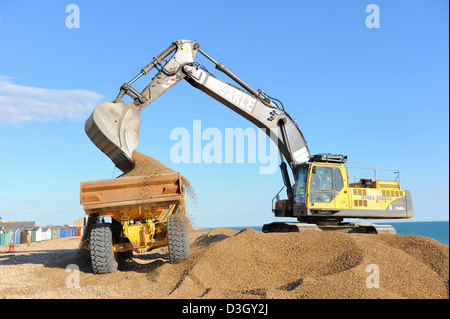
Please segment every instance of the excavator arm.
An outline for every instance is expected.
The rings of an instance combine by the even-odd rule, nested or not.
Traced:
[[[125,172],[131,170],[134,166],[132,155],[138,144],[141,110],[163,94],[177,83],[183,79],[245,118],[264,131],[276,144],[290,166],[308,161],[310,154],[306,142],[300,129],[287,112],[263,92],[255,90],[222,64],[217,62],[201,50],[198,43],[185,40],[178,40],[157,56],[134,78],[129,82],[123,84],[116,99],[110,103],[102,103],[97,106],[86,122],[85,129],[87,134],[94,144],[112,160],[118,168]],[[209,72],[201,65],[195,62],[196,53],[201,53],[214,64],[217,69],[223,72],[240,86],[241,88],[223,81]],[[146,88],[139,93],[131,86],[138,78],[149,73],[155,67],[158,71]],[[121,100],[127,94],[135,101],[127,104]],[[286,164],[282,163],[283,179],[287,178]],[[173,53],[170,59],[165,60]]]

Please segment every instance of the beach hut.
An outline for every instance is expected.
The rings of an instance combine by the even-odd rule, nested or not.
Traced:
[[[4,229],[0,227],[0,245],[4,245],[4,233],[5,233]]]
[[[69,232],[68,228],[61,228],[60,231],[60,238],[68,237],[68,230]]]
[[[23,228],[20,234],[20,243],[27,243],[28,230],[24,228],[24,230]]]
[[[5,245],[9,246],[11,243],[12,238],[13,240],[13,234],[14,234],[12,230],[10,228],[9,230],[5,230],[4,235],[4,245]]]
[[[43,241],[47,240],[47,231],[45,230],[47,230],[44,226],[41,231],[41,241]]]
[[[27,230],[31,232],[31,242],[43,241],[42,240],[42,228],[40,227],[35,227]]]
[[[38,241],[42,241],[42,227],[37,227],[36,232],[36,236],[35,240],[36,242]]]
[[[59,234],[60,232],[59,227],[52,227],[51,230],[51,239],[55,239],[59,238]]]
[[[47,227],[43,227],[45,228],[42,228],[42,240],[50,240],[51,238],[51,228]]]
[[[13,240],[14,244],[20,244],[20,233],[21,233],[19,228],[18,228],[14,231],[13,232]]]
[[[31,233],[30,239],[31,237],[31,242],[35,242],[36,240],[36,232],[37,228],[31,228],[27,230]]]

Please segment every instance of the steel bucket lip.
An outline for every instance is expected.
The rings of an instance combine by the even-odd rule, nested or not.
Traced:
[[[127,103],[120,101],[116,102],[104,102],[97,105],[85,124],[85,132],[94,144],[105,154],[110,158],[117,167],[125,173],[128,172],[134,168],[134,161],[132,157],[133,151],[137,148],[139,136],[141,113],[132,102]]]

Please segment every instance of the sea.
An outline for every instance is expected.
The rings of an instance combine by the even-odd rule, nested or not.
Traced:
[[[429,237],[434,239],[439,242],[444,244],[449,245],[449,221],[427,221],[423,222],[401,222],[393,223],[389,222],[381,223],[373,223],[376,224],[388,224],[393,226],[396,230],[398,234],[417,235]],[[247,228],[251,228],[260,231],[262,230],[262,226],[250,226],[246,227],[227,227],[239,231]]]

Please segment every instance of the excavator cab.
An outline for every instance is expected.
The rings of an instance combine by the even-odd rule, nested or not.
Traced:
[[[294,190],[294,204],[301,205],[306,205],[308,199],[310,204],[314,205],[314,203],[331,203],[338,194],[339,194],[343,187],[343,179],[340,165],[329,165],[311,164],[309,165],[302,165],[302,167],[297,170],[297,177]],[[307,199],[307,189],[309,196]],[[308,185],[308,176],[310,180]]]
[[[312,156],[308,162],[300,164],[294,165],[294,185],[292,189],[292,205],[288,205],[285,201],[276,201],[274,212],[277,217],[294,217],[300,214],[307,213],[307,208],[323,204],[326,207],[334,207],[334,199],[342,190],[344,183],[342,169],[345,173],[345,167],[341,164],[347,162],[347,156],[340,155],[321,154]]]

